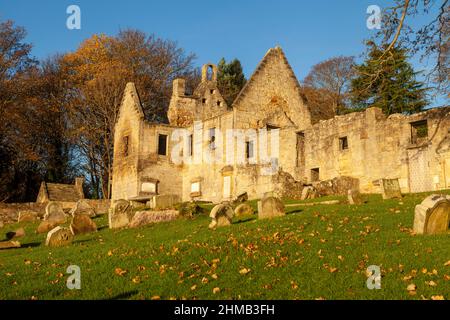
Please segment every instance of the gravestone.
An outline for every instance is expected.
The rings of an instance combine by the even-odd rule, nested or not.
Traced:
[[[242,203],[236,207],[234,211],[236,216],[240,217],[238,216],[252,215],[254,212],[253,208],[248,204],[246,203]]]
[[[258,218],[261,219],[277,217],[283,216],[286,214],[284,205],[280,199],[273,197],[269,197],[264,199],[261,201],[261,209],[258,213]]]
[[[402,196],[400,188],[398,179],[381,179],[380,186],[381,184],[382,195],[383,199],[402,198]]]
[[[89,217],[95,217],[96,215],[96,211],[87,201],[83,199],[82,199],[78,201],[77,202],[74,207],[70,210],[70,214],[73,218],[76,215],[86,215]]]
[[[63,228],[59,226],[50,231],[47,235],[46,242],[46,246],[53,247],[57,247],[66,246],[72,243],[73,239],[73,235],[69,228]]]
[[[348,202],[351,205],[359,205],[363,203],[364,202],[360,193],[356,190],[348,190],[348,196],[347,194]]]
[[[21,246],[20,242],[16,241],[4,241],[0,242],[0,250],[5,249],[20,248]]]
[[[114,202],[112,207],[109,211],[109,228],[114,229],[123,228],[127,226],[131,220],[133,215],[133,209],[130,202],[125,200],[118,200]]]
[[[89,233],[98,231],[97,230],[97,226],[93,220],[86,214],[75,214],[72,219],[70,227],[70,229],[73,235]]]
[[[150,207],[155,210],[171,209],[176,207],[177,204],[181,203],[181,199],[180,196],[172,194],[168,194],[170,195],[160,195],[154,196],[150,202]]]
[[[218,227],[226,226],[231,225],[233,216],[234,216],[234,212],[232,208],[229,204],[218,204],[211,210],[210,214],[210,218],[212,218],[212,220],[209,226],[210,230],[211,229]]]
[[[47,205],[45,210],[44,221],[50,221],[60,223],[65,223],[66,219],[66,215],[61,204],[57,202],[49,202]]]
[[[53,221],[42,221],[39,225],[36,231],[39,234],[47,233],[59,225],[60,223]]]
[[[301,200],[314,199],[318,196],[317,193],[316,189],[312,186],[305,186],[302,191],[301,198]]]
[[[450,220],[450,199],[441,195],[431,195],[423,200],[423,202],[415,207],[415,213],[413,230],[417,234],[444,234],[448,232]]]
[[[129,228],[135,228],[151,224],[156,223],[174,220],[179,216],[179,212],[176,210],[164,210],[160,211],[140,211],[136,213],[129,224]]]
[[[37,219],[38,221],[38,216],[37,212],[26,210],[28,211],[20,211],[18,217],[18,222],[35,222]]]

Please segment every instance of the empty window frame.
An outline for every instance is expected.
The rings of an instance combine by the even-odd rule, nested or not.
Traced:
[[[314,168],[312,169],[311,170],[311,182],[315,182],[320,180],[320,173],[319,168]]]
[[[167,155],[167,140],[168,136],[164,134],[159,134],[158,137],[158,155],[165,156]]]
[[[340,137],[339,140],[339,149],[341,150],[345,150],[349,149],[348,140],[349,139],[345,136],[346,137]]]
[[[246,159],[252,159],[254,156],[254,141],[249,140],[251,141],[246,141]]]
[[[423,120],[419,121],[413,122],[411,124],[411,143],[414,144],[420,143],[425,141],[428,137],[428,129],[427,120]]]
[[[209,146],[210,150],[215,150],[216,146],[215,144],[216,138],[216,128],[214,127],[209,129]]]

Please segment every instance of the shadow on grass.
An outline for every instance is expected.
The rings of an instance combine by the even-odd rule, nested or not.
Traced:
[[[21,248],[32,248],[41,246],[42,243],[40,242],[32,242],[34,243],[29,243],[23,244],[22,243]]]
[[[100,231],[105,229],[108,229],[110,227],[108,225],[104,225],[99,227],[98,226],[97,231]]]
[[[287,212],[286,213],[287,215],[294,214],[302,213],[303,211],[303,209],[297,209]]]
[[[236,222],[232,223],[235,224],[239,224],[244,223],[255,220],[257,219],[254,217],[250,217],[243,220],[240,220]]]
[[[121,300],[128,299],[137,294],[138,294],[138,291],[136,290],[133,291],[125,292],[115,296],[111,298],[106,298],[102,300]]]

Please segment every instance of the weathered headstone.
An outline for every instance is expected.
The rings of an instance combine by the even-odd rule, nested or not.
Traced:
[[[354,205],[359,205],[363,203],[364,202],[360,193],[356,190],[348,190],[348,196],[347,194],[348,202],[349,204]]]
[[[380,186],[381,184],[382,195],[383,199],[402,198],[401,190],[400,187],[398,179],[381,179]]]
[[[0,250],[3,249],[20,248],[21,246],[20,242],[16,241],[4,241],[0,242]]]
[[[179,212],[176,210],[163,210],[161,211],[140,211],[136,213],[129,224],[129,228],[135,228],[143,226],[150,224],[155,223],[174,220],[179,216]]]
[[[431,195],[424,199],[423,202],[415,207],[415,213],[413,230],[417,234],[438,234],[447,233],[449,229],[450,217],[450,199],[444,196],[438,195]]]
[[[42,221],[39,225],[36,231],[39,234],[47,233],[59,225],[60,223],[52,221]]]
[[[18,217],[18,222],[35,222],[37,219],[38,221],[38,216],[37,212],[26,210],[28,211],[20,211]]]
[[[61,204],[57,202],[49,202],[47,205],[45,210],[44,221],[50,221],[60,223],[64,223],[66,220],[66,215]]]
[[[180,196],[172,194],[167,194],[169,195],[158,195],[154,196],[150,202],[151,206],[150,207],[155,210],[159,210],[170,209],[175,208],[177,204],[181,203],[181,199]]]
[[[212,220],[209,226],[210,230],[211,229],[218,227],[226,226],[231,225],[233,216],[234,216],[234,212],[232,208],[229,204],[218,204],[211,210],[210,214],[210,218],[212,218]]]
[[[16,238],[23,237],[25,236],[25,232],[24,228],[20,228],[12,232],[8,232],[6,235],[6,238],[9,240]]]
[[[47,235],[46,242],[46,246],[53,247],[57,247],[66,246],[72,243],[73,239],[73,235],[71,231],[67,228],[63,228],[59,226],[50,231]]]
[[[111,229],[124,228],[128,225],[132,218],[133,209],[130,202],[125,200],[119,200],[115,201],[109,213],[109,228]]]
[[[273,197],[270,197],[263,199],[261,205],[261,211],[258,212],[258,218],[261,219],[283,216],[286,214],[284,205],[280,199]]]
[[[77,202],[73,208],[71,209],[70,214],[73,218],[76,215],[86,215],[89,217],[94,217],[96,216],[96,212],[94,208],[90,205],[88,201],[84,199],[82,199],[78,201]]]
[[[252,215],[254,212],[253,208],[248,204],[246,203],[242,203],[236,207],[234,211],[236,216]]]
[[[75,214],[72,219],[70,227],[71,232],[75,235],[89,233],[98,231],[97,230],[97,226],[93,220],[86,214]]]
[[[313,199],[317,197],[317,193],[315,188],[312,186],[305,186],[302,191],[301,198],[301,200]]]

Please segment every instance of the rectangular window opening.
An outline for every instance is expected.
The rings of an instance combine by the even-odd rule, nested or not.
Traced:
[[[348,142],[348,138],[346,137],[343,137],[339,138],[340,151],[341,150],[347,150],[349,147]]]
[[[320,180],[320,173],[319,168],[314,168],[312,169],[311,170],[311,182],[315,182]]]
[[[413,122],[411,124],[411,143],[414,144],[425,142],[425,141],[428,137],[428,129],[427,120],[423,120],[419,121]]]
[[[159,134],[158,137],[158,155],[166,156],[167,154],[167,140],[168,136],[163,134]]]
[[[126,157],[129,155],[129,138],[130,137],[126,136],[124,137],[123,138],[123,156]]]

